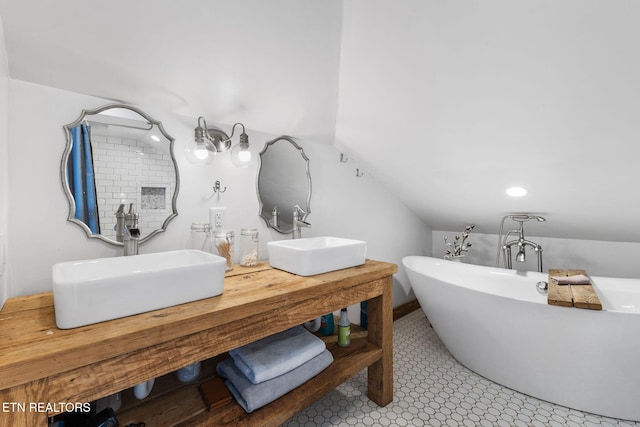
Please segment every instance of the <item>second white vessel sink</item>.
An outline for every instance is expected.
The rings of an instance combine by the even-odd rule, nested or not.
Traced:
[[[102,258],[54,264],[52,271],[55,314],[57,326],[62,329],[72,328],[141,313],[219,295],[223,292],[226,262],[225,258],[198,250],[181,250],[123,257]]]
[[[269,262],[271,266],[297,275],[308,276],[364,264],[366,252],[366,242],[364,241],[332,237],[314,237],[307,238],[267,242]]]

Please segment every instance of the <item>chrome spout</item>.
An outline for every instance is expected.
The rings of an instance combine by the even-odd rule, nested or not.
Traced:
[[[538,271],[543,272],[542,255],[543,250],[541,246],[533,242],[521,238],[521,239],[516,240],[509,242],[502,246],[506,263],[505,268],[509,269],[513,268],[512,267],[511,247],[515,245],[519,247],[518,253],[516,255],[516,262],[526,262],[526,255],[525,248],[528,246],[534,249],[537,255],[538,265]]]
[[[138,223],[139,217],[138,213],[137,213],[133,203],[130,203],[129,207],[129,211],[125,214],[124,219],[125,217],[125,227],[129,229],[133,229],[138,228]]]
[[[512,268],[511,246],[518,246],[518,251],[516,255],[516,262],[526,262],[526,247],[528,246],[534,249],[537,255],[538,261],[538,271],[543,272],[542,257],[542,247],[536,243],[525,239],[524,230],[524,222],[534,219],[540,222],[546,221],[545,217],[527,214],[516,214],[503,217],[498,238],[499,240],[498,253],[495,266],[499,266],[501,253],[504,256],[505,268],[510,269]],[[519,223],[519,228],[516,230],[510,230],[503,238],[502,233],[504,221],[508,218]],[[507,242],[507,240],[510,234],[515,234],[519,238]]]
[[[138,255],[139,239],[140,235],[140,231],[136,227],[131,229],[127,229],[126,232],[123,243],[124,245],[124,256]]]
[[[140,231],[138,227],[139,215],[135,210],[134,204],[132,202],[129,206],[129,210],[126,214],[124,210],[125,206],[124,204],[120,204],[115,214],[116,218],[116,223],[115,227],[116,235],[116,240],[123,243],[124,249],[124,256],[137,255],[140,233]]]
[[[293,213],[293,224],[292,239],[298,239],[302,237],[302,228],[304,227],[311,228],[311,224],[301,219],[300,214],[302,214],[302,219],[306,213],[299,205],[295,205]]]

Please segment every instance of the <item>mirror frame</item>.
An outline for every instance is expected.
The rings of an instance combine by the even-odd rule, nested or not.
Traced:
[[[261,160],[263,155],[270,146],[281,140],[289,142],[293,147],[299,151],[302,158],[305,162],[305,169],[307,177],[308,187],[308,192],[304,208],[306,212],[300,220],[305,221],[307,217],[311,212],[310,205],[312,190],[312,184],[309,166],[309,159],[306,155],[302,147],[297,144],[292,137],[282,135],[270,141],[266,142],[259,154]],[[264,204],[261,197],[259,184],[260,182],[260,176],[263,166],[263,162],[261,161],[258,169],[256,181],[256,190],[259,203],[259,215],[265,222],[268,227],[273,229],[282,234],[288,234],[293,232],[293,226],[289,229],[283,229],[274,227],[270,222],[270,218],[268,218],[263,213]]]
[[[102,112],[110,109],[119,108],[130,110],[140,115],[152,125],[156,125],[161,133],[169,142],[169,152],[174,165],[176,176],[175,190],[171,202],[171,212],[165,220],[160,228],[154,230],[140,239],[139,244],[144,243],[157,234],[165,231],[169,222],[178,215],[177,208],[177,197],[179,192],[180,182],[180,177],[177,163],[174,152],[174,147],[175,139],[166,132],[161,122],[154,119],[139,109],[128,104],[108,104],[98,108],[89,110],[83,109],[78,119],[71,123],[64,126],[67,142],[62,157],[60,170],[63,189],[69,204],[69,213],[67,221],[74,223],[81,227],[89,238],[95,238],[110,244],[117,246],[124,246],[124,243],[105,237],[100,234],[94,234],[86,224],[75,217],[75,200],[70,190],[67,173],[67,165],[72,147],[72,129],[81,124],[85,118],[90,115],[96,115]]]

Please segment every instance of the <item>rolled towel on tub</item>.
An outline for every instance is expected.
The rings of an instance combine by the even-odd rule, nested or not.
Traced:
[[[320,339],[301,326],[297,326],[230,351],[231,355],[236,366],[252,383],[257,384],[282,375],[319,355],[326,349],[326,344]]]
[[[561,285],[586,285],[590,284],[590,278],[584,275],[580,274],[579,275],[569,276],[552,276],[551,278],[556,284]]]
[[[226,379],[225,383],[233,396],[245,411],[249,413],[275,400],[314,377],[328,367],[333,362],[333,355],[326,349],[315,357],[294,369],[284,374],[258,384],[252,383],[237,367],[231,358],[225,360],[217,365],[217,373]]]

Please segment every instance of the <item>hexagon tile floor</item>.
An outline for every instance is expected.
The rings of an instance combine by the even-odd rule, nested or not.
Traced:
[[[430,327],[422,311],[418,310],[394,322],[394,401],[382,409],[366,398],[366,370],[359,373],[288,421],[284,426],[295,427],[338,426],[342,427],[365,426],[477,426],[483,427],[504,426],[539,426],[640,426],[638,423],[593,415],[535,399],[492,382],[478,375],[459,364],[450,354]]]

